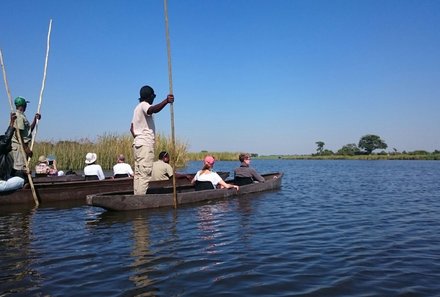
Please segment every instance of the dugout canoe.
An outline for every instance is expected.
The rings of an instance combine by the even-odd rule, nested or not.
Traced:
[[[51,177],[43,178],[34,178],[39,181],[34,183],[35,190],[40,203],[45,203],[61,201],[85,200],[88,195],[105,192],[124,191],[133,191],[133,178],[129,177],[125,178],[107,178],[103,180],[85,180],[85,178],[80,176],[67,176],[64,178]],[[16,191],[0,192],[0,205],[6,205],[27,204],[31,205],[35,204],[30,186],[25,184],[25,187]],[[162,188],[167,189],[172,191],[172,180],[167,180],[163,181],[154,181],[150,182],[149,188],[151,192],[155,192]],[[176,187],[189,185],[190,181],[186,179],[176,179]],[[229,176],[229,172],[218,172],[223,179]]]
[[[91,206],[101,207],[107,210],[120,211],[148,209],[166,207],[174,207],[174,202],[173,193],[135,195],[131,192],[112,192],[110,193],[100,193],[87,196],[87,204]],[[280,188],[282,180],[283,173],[272,173],[268,174],[264,174],[265,183],[253,183],[248,185],[240,186],[238,192],[235,188],[227,189],[215,189],[211,190],[195,191],[193,185],[186,185],[177,188],[177,197],[178,205],[207,201],[217,200],[259,192],[274,190]],[[229,183],[233,183],[233,180],[228,180]]]

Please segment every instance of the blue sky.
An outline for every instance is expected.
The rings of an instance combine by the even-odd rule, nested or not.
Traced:
[[[336,151],[345,144],[356,143],[365,134],[378,134],[388,145],[388,150],[409,151],[420,149],[431,151],[440,148],[440,1],[432,0],[333,0],[184,0],[168,0],[168,6],[173,74],[175,134],[178,140],[187,143],[190,151],[245,151],[263,154],[304,154],[316,152],[316,141],[325,141],[325,148]],[[24,96],[31,102],[26,113],[30,119],[36,111],[42,80],[49,20],[53,19],[48,69],[37,140],[71,140],[94,137],[108,133],[128,133],[133,110],[138,102],[140,86],[150,84],[157,93],[156,103],[165,97],[169,89],[163,0],[105,1],[74,0],[3,1],[0,13],[0,42],[12,96]],[[170,135],[170,112],[168,107],[155,116],[158,133]],[[3,83],[0,92],[0,122],[6,127],[10,108]]]

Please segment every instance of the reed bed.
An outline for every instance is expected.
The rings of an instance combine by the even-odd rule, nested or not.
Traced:
[[[101,165],[104,170],[111,170],[116,162],[116,159],[119,154],[124,154],[127,163],[134,165],[134,159],[132,149],[133,137],[129,134],[120,135],[116,134],[106,134],[97,137],[96,141],[85,139],[62,141],[55,142],[47,141],[36,142],[33,151],[34,155],[30,164],[31,168],[34,168],[40,155],[44,155],[48,157],[52,157],[56,159],[58,170],[82,170],[85,165],[85,157],[88,152],[94,152],[98,155],[97,163]],[[175,151],[172,153],[172,143],[171,138],[158,134],[156,138],[155,153],[157,157],[161,150],[166,150],[171,154],[176,156],[176,167],[184,167],[188,160],[187,144],[176,140]]]
[[[216,152],[203,151],[199,152],[192,152],[188,153],[188,156],[189,160],[203,160],[203,159],[206,155],[210,155],[214,156],[216,160],[221,161],[238,161],[238,159],[240,152]]]

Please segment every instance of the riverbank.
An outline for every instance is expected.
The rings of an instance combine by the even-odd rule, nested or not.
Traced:
[[[41,141],[35,143],[34,151],[34,156],[31,161],[31,168],[34,168],[40,155],[44,155],[56,159],[58,169],[66,171],[70,169],[75,170],[82,170],[84,166],[85,155],[89,152],[95,152],[98,156],[98,162],[104,170],[111,170],[116,161],[116,157],[120,154],[124,154],[126,158],[127,163],[134,164],[132,149],[132,136],[127,134],[123,135],[110,134],[106,134],[102,136],[98,136],[96,140],[85,139],[53,142],[49,141]],[[258,153],[250,152],[252,158],[257,159],[265,159],[270,160],[277,159],[300,160],[440,160],[440,152],[437,150],[431,153],[424,151],[420,151],[397,153],[380,153],[367,155],[363,154],[355,155],[351,156],[347,155],[320,155],[316,154],[304,155],[259,155]],[[174,155],[176,167],[180,168],[184,167],[190,161],[197,161],[201,160],[208,154],[215,156],[216,160],[227,161],[238,161],[239,152],[215,152],[209,151],[189,152],[187,143],[176,140],[175,149],[173,153],[172,148],[171,138],[158,134],[156,137],[155,151],[157,155],[164,150]]]
[[[276,159],[301,160],[440,160],[440,153],[418,154],[401,154],[381,154],[359,155],[352,156],[342,155],[321,156],[317,155],[277,155],[259,156],[258,159],[269,159],[267,160]]]

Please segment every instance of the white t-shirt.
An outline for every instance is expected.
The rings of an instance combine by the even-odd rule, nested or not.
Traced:
[[[134,174],[132,168],[130,164],[124,163],[118,163],[113,166],[113,171],[114,175],[121,174],[128,174],[132,176]]]
[[[217,185],[222,179],[216,172],[210,171],[209,173],[201,174],[202,172],[202,170],[201,170],[197,172],[194,178],[195,181],[210,181],[213,185],[215,189]]]
[[[85,166],[84,171],[84,175],[97,175],[100,181],[101,180],[106,179],[101,166],[97,164],[92,164],[90,165]]]
[[[133,130],[135,137],[133,144],[136,146],[149,145],[154,145],[155,139],[155,127],[153,115],[147,114],[148,110],[151,106],[148,102],[143,101],[138,104],[134,110],[132,122],[133,126]]]

